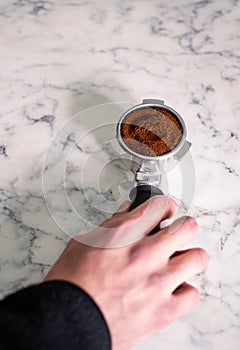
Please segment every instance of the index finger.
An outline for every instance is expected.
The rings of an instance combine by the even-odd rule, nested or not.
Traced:
[[[148,234],[154,227],[158,225],[160,221],[171,217],[174,215],[177,209],[177,205],[174,200],[169,197],[161,195],[158,195],[151,198],[133,210],[120,215],[115,215],[106,221],[99,227],[84,235],[78,236],[78,240],[85,244],[103,248],[117,248],[127,246],[140,240]]]
[[[158,195],[151,198],[133,210],[122,215],[116,215],[106,221],[98,228],[91,233],[95,245],[100,243],[102,247],[115,248],[129,245],[140,240],[148,234],[154,227],[158,225],[160,221],[173,216],[177,209],[177,205],[174,200],[169,197],[161,195],[161,196]]]
[[[127,211],[122,215],[115,215],[111,218],[103,223],[101,226],[107,228],[125,228],[125,235],[128,231],[130,235],[132,230],[137,231],[143,236],[147,234],[156,226],[162,221],[169,218],[173,217],[177,210],[177,205],[175,201],[171,198],[167,196],[161,195],[156,195],[137,207],[131,211]]]

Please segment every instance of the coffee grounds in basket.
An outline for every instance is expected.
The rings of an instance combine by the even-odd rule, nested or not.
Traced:
[[[174,115],[167,111],[158,107],[144,107],[146,108],[137,109],[131,112],[126,116],[121,125],[120,132],[124,142],[129,148],[135,152],[144,156],[160,156],[174,149],[180,141],[182,136],[183,130],[182,126],[178,120]]]

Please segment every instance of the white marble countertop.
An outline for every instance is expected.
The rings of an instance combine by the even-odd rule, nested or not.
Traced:
[[[139,102],[146,97],[154,97],[163,99],[183,116],[188,126],[189,138],[193,144],[191,153],[195,164],[196,190],[190,213],[197,217],[201,228],[199,238],[192,244],[204,247],[212,258],[206,273],[197,276],[192,282],[201,290],[201,302],[195,309],[167,328],[158,332],[139,345],[134,349],[238,350],[240,343],[240,252],[239,218],[240,186],[239,138],[240,134],[239,72],[240,68],[239,33],[240,2],[236,0],[170,1],[144,0],[140,1],[108,0],[103,2],[78,0],[39,1],[31,0],[2,0],[0,6],[0,24],[1,28],[0,47],[0,210],[0,291],[2,296],[42,279],[65,245],[69,238],[56,224],[47,209],[43,194],[42,179],[43,160],[52,137],[72,116],[89,107],[108,102]],[[69,166],[68,172],[70,192],[85,210],[84,214],[88,220],[102,220],[104,216],[95,217],[89,208],[90,204],[85,200],[77,182],[78,167]],[[75,144],[75,130],[70,130],[62,144],[62,151]],[[89,203],[98,197],[97,189],[91,188],[91,175],[87,190]],[[78,149],[77,161],[88,152],[87,147]],[[69,214],[61,207],[57,208],[67,220]],[[53,193],[57,194],[57,188],[53,188]]]

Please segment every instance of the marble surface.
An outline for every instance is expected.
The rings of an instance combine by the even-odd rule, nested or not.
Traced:
[[[114,210],[117,202],[125,197],[133,181],[128,161],[116,150],[112,130],[103,129],[102,149],[98,149],[99,139],[94,135],[79,144],[76,129],[88,131],[89,125],[82,118],[76,127],[75,123],[81,111],[97,105],[119,101],[127,105],[141,102],[142,98],[154,97],[163,99],[182,115],[188,126],[189,138],[193,144],[191,151],[194,164],[196,187],[193,201],[188,212],[197,218],[201,228],[199,236],[192,244],[204,247],[212,257],[207,272],[196,277],[192,283],[200,288],[201,302],[195,309],[167,328],[158,332],[134,348],[138,349],[238,350],[240,342],[240,241],[239,235],[240,193],[239,133],[240,129],[239,74],[240,67],[239,34],[240,4],[238,0],[168,1],[147,0],[137,1],[106,1],[102,2],[78,0],[39,1],[31,0],[2,0],[0,6],[1,35],[0,40],[0,211],[0,292],[3,296],[32,283],[40,282],[75,230],[84,231],[89,223],[97,224]],[[65,211],[63,188],[55,182],[47,182],[51,193],[46,204],[43,191],[42,174],[47,169],[44,162],[50,144],[50,150],[55,150],[53,168],[67,154],[65,173],[65,188],[75,211],[79,210],[85,221],[78,220],[78,226],[73,225],[66,234],[62,225],[69,221],[72,210]],[[178,198],[179,180],[177,175],[171,175],[169,192]],[[110,170],[100,166],[101,180],[97,188],[94,171],[97,164],[111,164]],[[79,179],[85,164],[85,176],[84,189],[80,185]],[[119,195],[118,181],[122,183],[123,190]],[[61,136],[56,144],[52,141],[57,134]],[[97,127],[102,120],[103,116],[95,119]],[[54,214],[64,218],[60,224]],[[47,206],[55,211],[52,217]],[[89,157],[93,149],[96,157]],[[103,211],[104,200],[108,204]],[[112,126],[117,120],[111,120]]]

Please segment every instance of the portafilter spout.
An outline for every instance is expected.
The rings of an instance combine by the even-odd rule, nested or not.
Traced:
[[[164,101],[153,99],[144,99],[142,103],[131,108],[122,115],[117,126],[117,138],[121,146],[125,151],[133,156],[134,161],[140,164],[135,174],[136,186],[130,192],[129,196],[131,201],[131,210],[135,208],[150,198],[156,195],[164,195],[160,188],[161,184],[161,175],[167,172],[168,165],[174,160],[176,164],[189,150],[191,143],[186,141],[187,131],[186,126],[183,119],[175,110],[168,106],[164,105]],[[156,228],[150,234],[154,233],[160,228]]]

